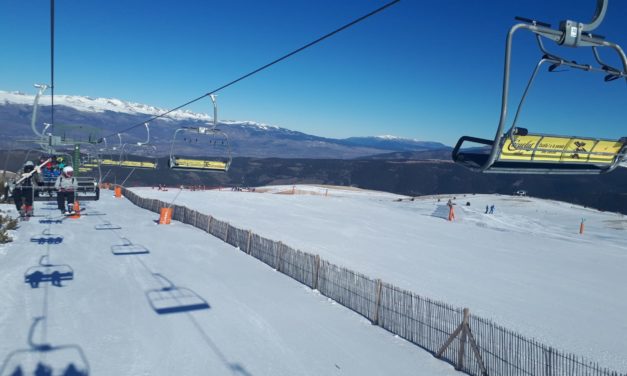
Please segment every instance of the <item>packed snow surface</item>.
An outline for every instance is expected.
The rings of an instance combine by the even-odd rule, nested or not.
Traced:
[[[449,364],[438,360],[423,350],[371,324],[365,319],[202,231],[177,222],[165,226],[155,225],[156,215],[103,192],[100,202],[82,202],[83,214],[78,220],[59,216],[54,203],[35,202],[35,216],[11,233],[16,241],[0,246],[0,365],[2,374],[13,374],[18,369],[32,375],[38,362],[54,369],[53,375],[60,375],[71,365],[80,371],[90,370],[91,375],[284,375],[457,375]],[[45,273],[73,271],[73,280],[61,280],[61,288],[42,281],[36,289],[25,283],[25,272],[40,264],[41,255],[49,255],[42,264],[52,264]],[[110,247],[131,244],[148,248],[149,254],[114,255]],[[33,345],[51,344],[38,351],[27,343],[29,331],[35,317],[45,317],[33,330]],[[44,236],[63,239],[57,244],[38,244],[30,239]],[[120,229],[95,230],[107,224]],[[48,217],[61,223],[41,224]],[[200,196],[185,194],[186,199]],[[0,205],[6,212],[10,205]]]
[[[448,222],[446,202],[450,196],[416,198],[413,202],[405,197],[385,193],[311,186],[258,187],[255,193],[229,191],[182,191],[176,202],[275,240],[280,240],[297,249],[319,255],[324,259],[425,296],[470,309],[473,314],[492,319],[498,323],[556,348],[580,355],[622,372],[627,371],[627,244],[627,216],[603,212],[566,203],[533,198],[490,195],[456,195],[455,222]],[[140,196],[170,201],[178,192],[177,188],[165,192],[147,188],[134,188]],[[495,205],[495,214],[485,214],[486,206]],[[578,233],[584,219],[584,234]]]

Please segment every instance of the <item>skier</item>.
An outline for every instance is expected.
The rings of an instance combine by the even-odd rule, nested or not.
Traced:
[[[20,217],[32,216],[33,206],[34,188],[38,187],[38,181],[39,177],[36,171],[34,171],[35,167],[34,163],[32,161],[28,161],[24,164],[23,173],[17,181],[23,178],[21,182],[15,183],[12,194],[16,208],[20,214]]]
[[[75,200],[75,191],[78,187],[76,179],[73,175],[73,168],[70,166],[65,166],[61,175],[57,179],[55,183],[55,188],[57,191],[57,200],[58,208],[64,215],[75,214],[73,207]],[[67,202],[67,208],[66,205],[66,200]]]
[[[453,206],[455,205],[450,198],[447,203],[447,205],[449,208],[449,212],[448,219],[449,221],[453,221],[455,218],[454,210]]]
[[[490,209],[489,214],[494,214],[494,212],[495,206],[493,205],[491,205]]]
[[[489,207],[490,206],[486,205],[485,212],[485,214],[488,214],[489,212]]]

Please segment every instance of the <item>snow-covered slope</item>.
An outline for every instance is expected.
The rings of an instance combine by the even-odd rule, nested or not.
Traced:
[[[469,307],[475,314],[492,319],[509,328],[563,350],[582,355],[620,371],[627,371],[627,327],[624,315],[627,309],[627,217],[557,202],[524,197],[481,195],[456,196],[457,222],[445,221],[447,197],[429,197],[410,201],[399,196],[325,187],[286,186],[257,189],[257,193],[223,191],[183,192],[176,202],[272,239],[277,240],[351,269],[427,296],[459,306]],[[179,190],[161,191],[137,187],[135,192],[142,196],[171,201]],[[484,215],[486,205],[494,205],[496,210],[494,215]],[[585,221],[584,235],[578,233],[582,217]]]
[[[62,224],[42,224],[38,221],[46,217],[59,218],[54,204],[36,203],[35,212],[42,216],[23,223],[14,234],[16,241],[0,247],[0,367],[7,365],[6,360],[15,361],[4,371],[11,375],[19,364],[23,371],[32,370],[38,361],[66,368],[70,362],[82,370],[80,351],[84,353],[92,375],[312,375],[458,375],[451,366],[434,358],[426,352],[372,325],[367,320],[327,299],[202,231],[176,222],[168,226],[156,226],[154,214],[136,207],[126,200],[115,199],[104,193],[100,201],[83,203],[84,215],[79,219],[64,219]],[[51,264],[68,264],[74,271],[74,279],[62,282],[62,288],[43,283],[36,289],[24,283],[24,273],[47,253]],[[190,299],[166,289],[156,294],[150,292],[168,287],[167,281],[152,274],[159,273],[177,286],[189,289],[209,305],[204,309],[160,315],[151,308],[151,303],[161,307],[166,303],[179,307]],[[35,343],[51,343],[53,351],[12,353],[17,349],[28,349],[27,338],[33,318],[45,316],[32,337]],[[109,247],[124,243],[124,238],[149,248],[150,254],[114,256]],[[41,235],[45,229],[64,238],[60,244],[41,245],[30,241],[31,236]],[[121,226],[119,230],[95,230],[94,226],[107,222]],[[76,347],[56,347],[75,343]],[[175,297],[166,301],[155,298]],[[6,211],[9,205],[0,205]]]

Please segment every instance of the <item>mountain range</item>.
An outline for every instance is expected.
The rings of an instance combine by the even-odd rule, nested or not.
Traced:
[[[249,121],[220,120],[217,128],[226,133],[233,157],[348,159],[400,152],[434,152],[441,157],[448,158],[450,148],[438,142],[422,141],[391,136],[355,137],[340,139],[321,137],[266,124]],[[73,138],[96,140],[108,135],[106,142],[109,147],[120,143],[116,133],[133,125],[140,124],[134,131],[122,135],[122,143],[133,143],[144,141],[146,137],[145,128],[141,125],[145,120],[167,111],[152,106],[116,99],[61,95],[55,95],[55,134]],[[32,139],[34,135],[30,127],[34,96],[16,92],[0,91],[0,122],[2,133],[0,144],[3,148],[24,148],[24,144],[16,141]],[[150,142],[155,145],[161,156],[166,155],[169,151],[174,131],[182,127],[210,126],[212,118],[206,114],[177,110],[167,116],[150,122]],[[51,118],[50,96],[41,96],[38,114],[38,129],[43,130],[43,123]],[[206,143],[205,147],[187,147],[184,154],[211,154],[211,146]]]
[[[474,173],[452,162],[450,156],[451,148],[439,143],[404,139],[392,136],[354,137],[343,139],[324,138],[265,124],[242,121],[220,121],[219,126],[229,137],[234,159],[228,174],[190,171],[176,171],[167,169],[166,157],[172,138],[173,128],[189,126],[206,126],[213,120],[207,115],[178,110],[170,117],[153,121],[150,126],[151,140],[160,150],[159,170],[155,171],[138,170],[129,176],[128,169],[108,168],[101,172],[111,182],[128,180],[127,185],[155,186],[159,185],[252,186],[305,183],[342,185],[380,190],[413,196],[446,193],[494,193],[509,194],[522,189],[537,197],[556,199],[594,207],[598,209],[627,213],[627,194],[624,187],[627,182],[627,169],[600,176],[557,176]],[[56,130],[90,133],[94,139],[126,128],[164,111],[154,107],[111,99],[63,96],[55,97]],[[5,167],[12,171],[18,170],[25,161],[27,145],[16,140],[32,139],[33,133],[30,128],[33,96],[16,93],[0,92],[0,157]],[[146,138],[144,126],[140,126],[134,134],[123,136],[123,143],[142,141]],[[43,105],[38,119],[50,119],[50,107]],[[110,147],[119,142],[116,137],[110,137],[107,142]],[[63,126],[68,123],[81,124],[80,128]],[[200,154],[208,154],[209,150],[195,150]]]

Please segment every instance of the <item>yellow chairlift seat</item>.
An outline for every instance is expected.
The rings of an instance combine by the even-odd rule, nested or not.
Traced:
[[[627,152],[627,137],[617,140],[599,139],[538,134],[528,134],[524,128],[519,128],[507,137],[503,137],[500,141],[500,145],[495,145],[493,140],[482,139],[471,137],[463,137],[456,146],[453,152],[454,161],[472,169],[488,172],[574,174],[596,174],[610,171],[617,167]],[[491,146],[495,154],[494,159],[490,164],[491,155],[485,150],[478,149],[467,151],[460,151],[461,143],[468,141],[485,145]]]
[[[216,160],[209,160],[193,159],[172,157],[170,160],[170,168],[177,169],[183,169],[206,170],[227,171],[229,166],[227,162]]]
[[[157,151],[157,147],[148,143],[150,138],[148,125],[146,123],[147,135],[145,142],[135,143],[137,144],[128,143],[121,146],[119,166],[124,168],[145,169],[156,169],[158,166]]]
[[[597,8],[592,22],[588,24],[566,21],[561,22],[559,29],[553,29],[547,24],[538,21],[517,17],[517,21],[524,21],[511,27],[506,40],[504,72],[500,118],[494,140],[467,136],[461,137],[453,150],[452,157],[454,162],[477,172],[557,174],[598,174],[612,171],[618,167],[627,166],[627,136],[616,140],[528,133],[526,129],[517,126],[523,105],[542,66],[548,65],[548,72],[557,72],[568,69],[605,74],[604,81],[610,83],[620,79],[627,79],[627,57],[619,45],[591,33],[603,20],[607,7],[608,0],[597,0]],[[531,32],[535,37],[541,56],[527,83],[519,102],[509,131],[505,131],[505,126],[508,121],[511,64],[514,35],[517,30],[525,30]],[[544,41],[555,42],[558,46],[590,48],[595,62],[590,65],[559,56],[545,47]],[[602,59],[599,51],[602,48],[614,50],[622,64],[621,68],[610,66]],[[586,106],[585,99],[592,95],[579,87],[576,92],[577,100],[582,99],[577,105]],[[472,149],[460,149],[465,142],[475,143],[483,146]],[[545,95],[549,100],[552,94],[548,91]],[[564,109],[554,109],[554,112],[565,112]],[[551,109],[552,103],[547,100],[547,106]]]
[[[120,162],[112,159],[102,159],[101,161],[101,165],[110,166],[117,166],[121,163]]]
[[[148,161],[139,161],[129,160],[126,160],[119,162],[118,166],[125,167],[137,168],[156,169],[157,167],[157,163]]]

